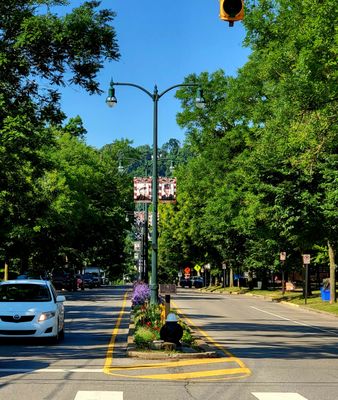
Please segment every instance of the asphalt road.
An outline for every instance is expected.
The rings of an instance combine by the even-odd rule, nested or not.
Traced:
[[[338,399],[338,318],[306,311],[293,307],[247,296],[234,296],[200,293],[193,289],[179,289],[173,300],[173,304],[203,338],[219,352],[219,358],[207,360],[157,361],[132,359],[125,356],[130,306],[126,288],[107,288],[66,294],[66,326],[65,339],[57,345],[25,340],[0,342],[0,400],[160,400],[214,399],[219,400],[332,400]]]

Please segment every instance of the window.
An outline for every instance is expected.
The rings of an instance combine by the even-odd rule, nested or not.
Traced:
[[[4,284],[0,286],[0,302],[39,302],[50,301],[51,299],[50,291],[46,285],[34,284]]]

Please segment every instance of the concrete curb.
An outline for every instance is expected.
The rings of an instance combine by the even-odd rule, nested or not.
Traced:
[[[196,343],[198,347],[202,351],[191,352],[191,348],[186,348],[188,352],[184,352],[184,346],[182,348],[183,352],[169,352],[152,350],[146,351],[148,350],[141,351],[137,350],[136,346],[133,340],[134,332],[135,328],[134,323],[130,320],[128,337],[127,344],[127,353],[128,357],[131,357],[143,359],[166,360],[169,358],[172,359],[184,359],[207,358],[213,358],[218,357],[217,353],[204,341],[193,332],[193,336],[195,337]]]

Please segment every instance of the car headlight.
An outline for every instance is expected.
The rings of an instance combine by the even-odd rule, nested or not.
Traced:
[[[47,312],[45,312],[41,313],[41,314],[38,319],[38,322],[42,322],[54,317],[55,317],[55,312],[51,311]]]

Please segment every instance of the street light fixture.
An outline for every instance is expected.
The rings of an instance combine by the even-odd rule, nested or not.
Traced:
[[[106,103],[110,108],[114,107],[117,103],[117,100],[115,96],[115,90],[111,82],[111,85],[109,89],[107,98],[106,99]]]
[[[200,108],[204,108],[205,104],[202,91],[197,83],[176,84],[159,93],[156,84],[154,87],[153,93],[139,85],[131,83],[123,83],[111,81],[106,102],[109,107],[113,107],[117,104],[117,100],[115,96],[115,86],[129,86],[137,88],[147,94],[153,100],[153,161],[152,184],[152,267],[150,288],[151,292],[150,304],[154,305],[158,303],[158,223],[157,219],[158,201],[158,132],[158,102],[163,95],[172,90],[179,87],[197,87],[198,89],[195,101],[196,107]]]
[[[118,173],[122,174],[124,172],[125,168],[122,163],[122,160],[119,160],[118,171]]]

